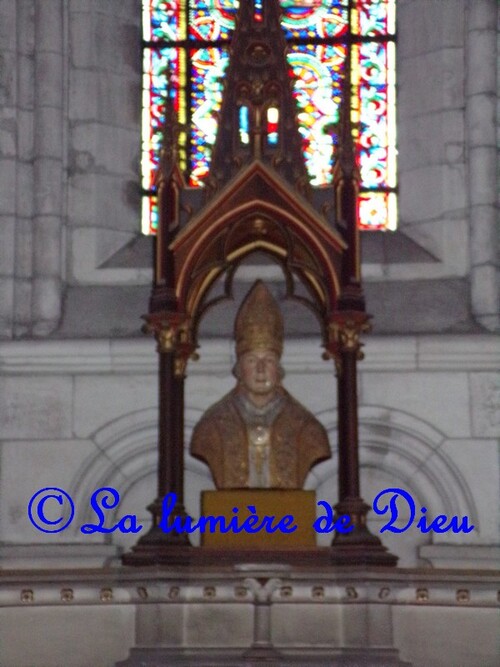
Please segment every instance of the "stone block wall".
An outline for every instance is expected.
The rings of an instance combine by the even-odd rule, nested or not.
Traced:
[[[6,338],[57,334],[65,308],[64,301],[68,286],[75,282],[100,283],[90,276],[102,262],[139,231],[139,175],[141,80],[140,32],[140,3],[135,0],[119,1],[81,0],[41,2],[37,0],[3,1],[0,5],[2,20],[0,30],[0,270],[0,336]]]
[[[2,567],[70,567],[83,564],[118,563],[119,552],[134,545],[137,535],[83,535],[79,526],[97,520],[89,501],[96,488],[114,487],[122,497],[119,506],[108,513],[108,528],[126,514],[134,514],[145,527],[150,520],[145,508],[156,497],[157,428],[157,361],[152,340],[19,342],[0,345],[0,500],[3,509],[0,521]],[[500,410],[498,377],[492,370],[500,348],[494,336],[376,338],[368,339],[359,381],[362,494],[369,505],[383,489],[398,487],[410,492],[416,502],[416,522],[401,534],[384,531],[383,540],[400,558],[400,566],[448,565],[454,567],[494,567],[498,555],[500,514],[499,462]],[[284,360],[286,388],[322,421],[329,433],[333,459],[317,466],[306,480],[306,488],[316,490],[318,500],[337,502],[337,450],[335,377],[330,363],[321,360],[319,345],[304,340],[287,343]],[[230,344],[207,340],[201,348],[201,360],[190,365],[186,389],[186,505],[191,516],[199,516],[200,491],[214,487],[207,467],[188,455],[190,432],[202,413],[235,384],[230,372],[235,359]],[[36,530],[28,520],[27,505],[32,496],[43,487],[59,487],[68,492],[75,504],[74,521],[61,533],[49,534]],[[468,518],[475,527],[471,533],[423,533],[415,527],[424,505],[431,519],[441,514]],[[370,524],[377,535],[389,517],[370,513]],[[402,504],[399,527],[408,522],[408,507]],[[318,535],[318,544],[329,545],[332,535]],[[51,512],[57,513],[56,501],[52,501]]]
[[[140,232],[140,195],[139,182],[141,75],[140,0],[0,0],[0,339],[0,568],[55,568],[118,565],[120,552],[134,544],[135,536],[83,536],[78,527],[93,518],[87,501],[96,487],[114,486],[122,496],[119,513],[136,513],[141,523],[149,520],[145,507],[156,494],[157,398],[156,358],[153,341],[139,338],[140,316],[147,308],[152,263],[133,259],[114,266],[108,260]],[[499,327],[498,245],[499,49],[499,6],[495,0],[398,0],[398,109],[400,236],[388,236],[364,264],[368,306],[382,335],[367,341],[367,358],[360,366],[360,429],[363,496],[370,503],[384,487],[402,486],[431,514],[469,515],[476,528],[471,534],[424,535],[413,530],[381,536],[403,566],[491,568],[499,565],[499,482],[500,393],[498,373],[499,338],[483,334]],[[59,606],[24,611],[23,585],[15,593],[17,609],[7,608],[8,630],[16,638],[0,661],[10,667],[27,661],[31,664],[107,664],[124,657],[132,640],[135,612],[127,592],[115,609],[79,608],[66,615],[63,583],[55,591]],[[469,666],[493,664],[493,614],[482,609],[443,611],[440,597],[431,614],[395,603],[393,633],[415,665],[457,665],[452,644],[460,636]],[[313,339],[294,339],[288,346],[286,386],[328,427],[334,458],[314,470],[307,482],[321,500],[336,501],[336,425],[334,377]],[[232,386],[232,350],[228,339],[204,341],[201,361],[192,367],[187,384],[186,442],[201,412]],[[74,497],[75,521],[65,532],[53,536],[38,532],[27,521],[29,497],[42,486],[60,486]],[[186,455],[187,511],[197,516],[200,490],[212,487],[206,468]],[[27,627],[38,623],[42,610],[51,632],[31,643],[32,651],[19,658]],[[484,653],[469,650],[487,615]],[[444,645],[432,629],[443,620],[449,631]],[[284,638],[287,629],[277,613],[275,631]],[[263,271],[247,266],[246,285]],[[300,313],[296,313],[295,335],[304,335]],[[383,520],[371,513],[371,527],[377,533]],[[92,644],[79,631],[84,626],[96,636]],[[407,249],[399,262],[398,247]],[[403,236],[417,245],[400,243]]]
[[[343,569],[321,568],[317,570],[253,564],[241,571],[227,569],[222,572],[191,568],[181,574],[170,568],[99,569],[62,572],[8,572],[0,579],[0,658],[3,666],[63,667],[146,667],[199,665],[205,667],[237,666],[262,663],[262,659],[251,662],[248,653],[253,644],[254,653],[267,654],[266,664],[278,667],[358,667],[495,667],[498,663],[498,573],[479,572],[405,571],[380,568]],[[31,641],[25,641],[28,626]]]

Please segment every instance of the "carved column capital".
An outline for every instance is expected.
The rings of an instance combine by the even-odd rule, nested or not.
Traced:
[[[175,355],[174,368],[174,373],[175,377],[180,378],[185,377],[186,366],[189,359],[197,359],[198,355],[195,353],[196,345],[194,341],[190,318],[182,314],[165,312],[161,313],[156,313],[145,316],[146,322],[143,328],[145,332],[154,334],[157,342],[157,351],[161,354],[171,353]]]
[[[336,362],[340,361],[343,353],[355,353],[356,359],[361,360],[364,356],[361,350],[363,344],[360,339],[361,334],[371,331],[371,325],[369,321],[371,316],[363,312],[355,311],[336,311],[328,325],[327,332],[327,340],[325,346],[324,358],[328,359],[333,358]]]

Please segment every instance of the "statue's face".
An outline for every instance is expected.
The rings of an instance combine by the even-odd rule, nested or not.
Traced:
[[[259,404],[263,404],[272,399],[275,393],[276,389],[280,384],[281,378],[279,359],[278,355],[272,350],[252,350],[242,354],[238,361],[239,373],[239,380],[249,399]]]

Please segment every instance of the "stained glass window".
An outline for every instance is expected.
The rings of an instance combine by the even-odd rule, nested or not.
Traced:
[[[395,56],[395,0],[280,0],[283,11],[282,25],[289,47],[288,60],[294,79],[294,94],[306,165],[311,184],[317,188],[331,183],[336,139],[333,129],[338,118],[346,58],[349,49],[351,57],[351,112],[354,136],[362,182],[359,204],[361,229],[395,229],[397,200],[396,189]],[[172,101],[182,128],[179,138],[180,163],[191,187],[202,187],[210,166],[211,152],[217,132],[217,116],[222,102],[222,81],[228,62],[228,49],[234,29],[238,0],[143,0],[143,30],[144,50],[142,184],[144,194],[142,215],[144,234],[154,233],[159,223],[154,188],[154,176],[158,163],[164,102],[167,97]],[[262,12],[263,1],[255,3],[255,13]],[[241,136],[244,142],[244,127]]]

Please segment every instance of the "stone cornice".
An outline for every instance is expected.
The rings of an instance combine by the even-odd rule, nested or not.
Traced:
[[[132,604],[145,603],[194,603],[213,602],[215,595],[218,602],[252,603],[257,596],[263,580],[274,582],[269,594],[273,603],[313,602],[323,604],[365,604],[369,602],[400,605],[471,607],[497,607],[500,603],[497,593],[500,582],[500,570],[403,569],[340,567],[332,568],[324,567],[306,568],[249,564],[241,567],[192,568],[139,568],[93,569],[11,571],[3,569],[0,584],[0,605],[8,606]]]
[[[132,373],[141,374],[157,373],[157,363],[153,339],[122,339],[28,341],[0,342],[0,373],[7,375]],[[478,334],[473,335],[408,336],[364,337],[365,360],[359,366],[360,372],[434,371],[492,371],[497,368],[500,355],[500,340],[498,336]],[[322,350],[318,340],[306,339],[291,339],[285,344],[284,365],[289,373],[326,373],[331,370],[330,365],[321,359]],[[196,375],[209,373],[228,374],[234,362],[234,349],[230,340],[213,340],[205,341],[199,349],[201,361],[189,364],[188,374]]]

